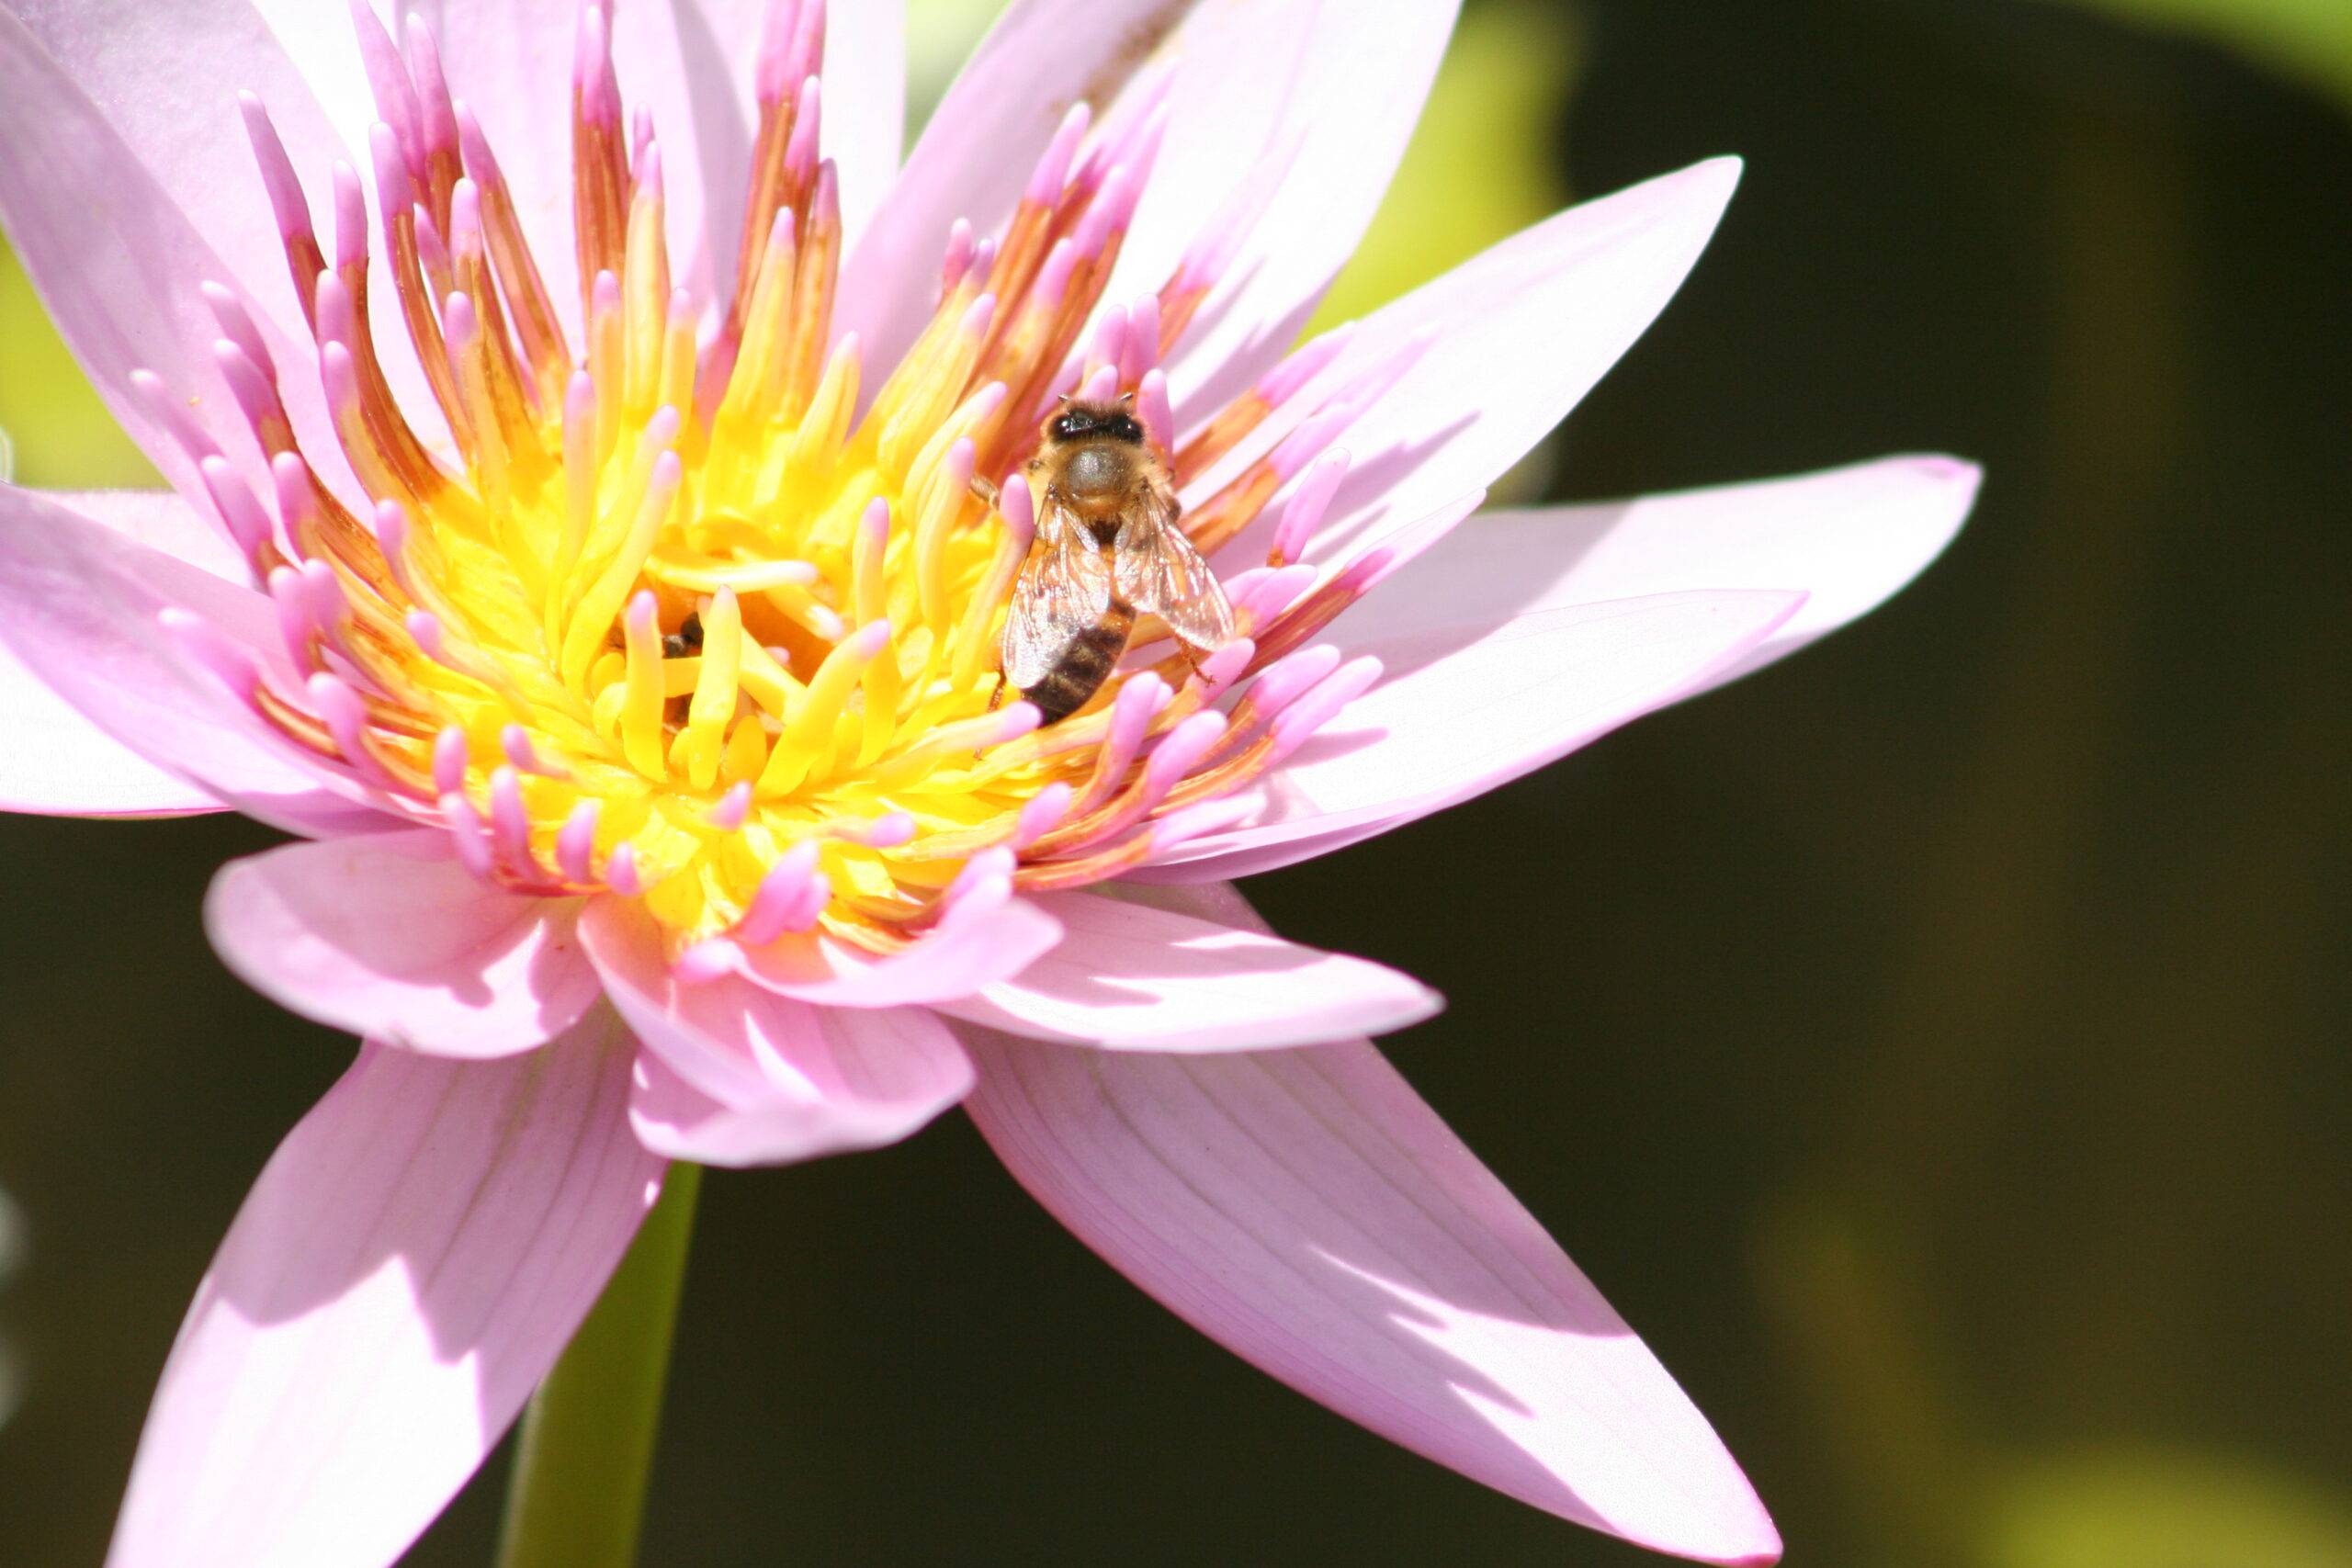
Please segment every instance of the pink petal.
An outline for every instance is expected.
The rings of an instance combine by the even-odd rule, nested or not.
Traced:
[[[1760,590],[1683,592],[1537,609],[1501,622],[1409,592],[1410,568],[1335,624],[1336,638],[1351,656],[1374,655],[1383,661],[1385,677],[1276,771],[1269,793],[1272,807],[1258,822],[1183,842],[1142,880],[1220,880],[1291,863],[1386,830],[1515,779],[1643,715],[1702,689],[1769,638],[1804,603],[1803,593]],[[1380,619],[1358,626],[1376,604]]]
[[[1712,160],[1567,210],[1498,244],[1371,316],[1316,385],[1333,389],[1354,382],[1427,339],[1402,376],[1349,426],[1340,441],[1355,460],[1306,551],[1308,559],[1332,559],[1341,541],[1378,537],[1492,481],[1562,420],[1659,313],[1690,271],[1718,221],[1739,175],[1737,159]]]
[[[209,279],[243,294],[271,353],[288,367],[301,364],[281,322],[259,300],[273,300],[280,314],[294,308],[281,263],[275,289],[254,290],[208,241],[102,109],[12,15],[0,11],[0,220],[57,326],[117,418],[178,490],[201,494],[193,462],[158,424],[128,380],[134,368],[153,370],[212,441],[236,459],[258,461],[246,426],[209,351],[220,331],[198,289]],[[302,391],[303,377],[284,376],[300,429],[323,437],[322,401]],[[116,19],[110,13],[67,28],[94,61]],[[180,186],[192,190],[224,176],[198,159],[174,172]],[[142,25],[130,60],[143,60],[156,35]],[[123,83],[150,81],[153,60],[130,71]],[[141,109],[130,118],[152,141],[156,130]],[[225,98],[237,84],[212,79],[204,85]],[[255,231],[267,241],[276,233],[264,217]],[[243,135],[229,132],[221,145],[242,148]],[[259,198],[258,179],[238,182]],[[208,207],[208,217],[225,223],[224,210]],[[199,78],[188,77],[179,90],[193,90]]]
[[[1394,1441],[1542,1509],[1660,1550],[1713,1562],[1762,1563],[1778,1557],[1779,1538],[1743,1476],[1684,1393],[1540,1226],[1367,1043],[1261,1054],[1199,1055],[1079,1053],[973,1031],[967,1039],[980,1075],[967,1108],[1012,1173],[1088,1246],[1197,1328],[1290,1385]],[[1233,894],[1203,889],[1201,908],[1232,918]]]
[[[1281,355],[1356,243],[1386,187],[1432,79],[1456,10],[1456,0],[1396,0],[1375,6],[1194,5],[1159,0],[1025,0],[1006,11],[948,91],[842,278],[842,321],[886,360],[909,344],[931,306],[936,265],[954,221],[962,217],[987,233],[1008,217],[1066,109],[1082,97],[1102,118],[1147,60],[1175,62],[1168,133],[1110,291],[1114,303],[1159,288],[1248,169],[1295,142],[1296,156],[1272,208],[1227,267],[1227,290],[1207,307],[1197,343],[1184,354],[1183,389],[1229,361],[1234,391]]]
[[[637,1144],[624,1116],[630,1051],[610,1013],[602,1010],[541,1054],[503,1062],[454,1062],[373,1045],[277,1150],[234,1223],[185,1321],[149,1416],[108,1563],[111,1568],[384,1568],[424,1528],[494,1445],[595,1299],[659,1190],[663,1163]]]
[[[53,815],[147,817],[213,812],[223,807],[209,793],[156,766],[116,741],[0,648],[0,735],[8,739],[0,750],[0,809]],[[243,573],[243,562],[220,532],[171,491],[56,492],[47,498],[66,509],[164,552],[223,575]]]
[[[354,798],[351,787],[307,766],[292,747],[170,644],[156,618],[167,605],[190,609],[266,667],[279,657],[274,609],[264,596],[78,516],[33,493],[0,485],[0,641],[68,704],[119,743],[240,810],[298,832],[315,835],[383,828],[390,818]]]
[[[312,3],[284,6],[272,17],[246,0],[182,0],[162,6],[95,6],[84,0],[14,0],[10,11],[74,85],[102,110],[123,146],[223,265],[211,280],[234,286],[285,333],[305,338],[308,330],[289,282],[278,232],[249,146],[234,94],[251,90],[266,103],[295,168],[306,178],[323,181],[333,162],[366,146],[364,137],[346,142],[295,59],[324,30],[347,35],[351,27],[343,7]],[[217,330],[192,345],[202,349]]]
[[[1487,514],[1456,530],[1348,616],[1343,636],[1377,625],[1395,611],[1393,594],[1442,601],[1466,616],[1501,618],[1532,608],[1699,588],[1803,588],[1807,601],[1763,643],[1713,677],[1726,681],[1779,659],[1878,606],[1935,559],[1956,534],[1973,502],[1982,472],[1972,464],[1943,457],[1900,457],[1801,476],[1596,504]]]
[[[677,1157],[729,1166],[787,1162],[892,1143],[913,1133],[968,1092],[972,1069],[954,1036],[933,1015],[917,1009],[821,1009],[777,996],[732,975],[687,986],[672,973],[658,931],[641,910],[617,898],[592,901],[581,921],[581,935],[615,1005],[644,1043],[631,1099],[631,1121],[647,1147]]]
[[[540,1045],[573,1026],[597,998],[602,986],[574,936],[579,901],[518,896],[486,886],[453,859],[447,834],[422,830],[287,846],[230,863],[216,876],[206,901],[206,922],[215,950],[240,977],[285,1007],[323,1023],[427,1054],[469,1057],[499,1056]]]
[[[1136,901],[1145,897],[1164,903],[1170,895],[1121,888],[1112,897],[1069,892],[1038,899],[1065,930],[1063,942],[1021,973],[943,1009],[958,1019],[1033,1038],[1150,1052],[1248,1051],[1317,1043],[1398,1029],[1435,1014],[1442,999],[1407,976],[1366,961],[1290,943],[1251,926],[1237,926]]]
[[[934,1005],[970,997],[987,986],[1019,974],[1053,948],[1062,936],[1059,922],[1035,901],[1014,898],[997,909],[924,936],[899,953],[882,958],[821,933],[793,937],[740,954],[735,967],[745,978],[775,994],[827,1007],[861,1008]]]

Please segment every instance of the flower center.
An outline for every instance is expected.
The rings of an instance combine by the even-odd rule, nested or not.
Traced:
[[[341,450],[367,499],[357,506],[322,478],[295,438],[261,337],[227,290],[207,289],[226,334],[215,351],[272,464],[275,518],[216,451],[193,447],[212,498],[278,606],[293,669],[230,672],[274,726],[384,806],[451,832],[468,866],[505,887],[553,895],[602,890],[640,898],[686,951],[711,940],[755,944],[815,925],[878,951],[1020,888],[1067,888],[1116,874],[1252,810],[1248,786],[1377,676],[1309,639],[1392,563],[1379,551],[1330,574],[1292,564],[1348,466],[1336,439],[1403,358],[1308,396],[1346,340],[1317,339],[1181,441],[1162,367],[1282,172],[1246,186],[1156,291],[1104,309],[1102,299],[1161,140],[1165,75],[1133,82],[1103,126],[1073,108],[1000,235],[956,226],[929,326],[883,375],[831,321],[843,240],[833,164],[819,156],[821,4],[785,2],[771,11],[758,64],[760,118],[735,288],[720,302],[672,287],[661,149],[644,118],[626,132],[603,10],[582,11],[573,88],[573,239],[582,283],[576,344],[546,288],[503,175],[476,121],[448,96],[431,34],[412,18],[402,51],[361,11],[362,42],[382,120],[370,134],[379,223],[373,245],[356,173],[335,168],[334,260],[316,241],[298,179],[261,105],[243,101]],[[1130,398],[1148,443],[1180,486],[1230,471],[1182,521],[1204,556],[1231,542],[1273,502],[1267,566],[1227,580],[1239,637],[1217,650],[1185,649],[1147,616],[1124,663],[1088,706],[1051,726],[1003,691],[998,649],[1009,595],[1031,547],[1037,501],[1024,469],[1058,398]],[[445,436],[412,424],[369,325],[370,289],[389,288]]]

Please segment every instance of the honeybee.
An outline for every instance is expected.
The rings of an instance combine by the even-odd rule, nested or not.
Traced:
[[[1067,400],[1042,426],[1040,452],[1028,466],[1037,495],[1035,535],[1013,589],[1001,643],[1001,682],[1010,682],[1053,724],[1086,705],[1117,667],[1141,615],[1156,613],[1195,660],[1235,637],[1233,611],[1215,574],[1178,525],[1180,509],[1168,464],[1149,445],[1128,394],[1114,401]]]

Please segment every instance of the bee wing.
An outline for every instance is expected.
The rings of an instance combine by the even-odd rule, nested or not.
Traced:
[[[1036,536],[1013,588],[1001,643],[1001,668],[1007,682],[1023,690],[1044,681],[1071,640],[1102,619],[1108,610],[1113,593],[1113,571],[1083,526],[1063,506],[1048,501],[1039,516]]]
[[[1197,649],[1213,650],[1232,640],[1236,634],[1232,610],[1216,574],[1177,524],[1178,506],[1171,490],[1164,482],[1151,485],[1147,500],[1129,516],[1120,533],[1116,553],[1118,586],[1122,598],[1140,612],[1158,614],[1180,640]]]

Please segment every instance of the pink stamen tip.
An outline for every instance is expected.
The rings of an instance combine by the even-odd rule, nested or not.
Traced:
[[[1040,159],[1024,191],[1023,201],[1040,206],[1054,206],[1064,188],[1074,156],[1092,118],[1090,106],[1082,100],[1073,105],[1064,117]]]
[[[1047,785],[1021,808],[1008,840],[1009,846],[1017,852],[1024,850],[1060,823],[1067,814],[1075,794],[1068,783],[1057,782]]]
[[[1319,574],[1313,566],[1294,564],[1266,573],[1245,595],[1237,595],[1234,600],[1236,611],[1246,610],[1261,625],[1290,606],[1312,586]]]
[[[274,491],[279,513],[289,537],[298,538],[316,516],[317,502],[310,470],[299,454],[289,451],[275,456],[270,464]]]
[[[984,747],[1002,744],[1034,732],[1042,724],[1042,712],[1035,705],[1024,701],[1012,704],[1000,710],[996,732],[992,739],[983,742]]]
[[[348,349],[342,341],[322,340],[320,359],[322,387],[331,411],[339,417],[355,416],[360,398],[356,367]]]
[[[1273,743],[1270,761],[1280,761],[1377,682],[1383,668],[1379,659],[1366,656],[1349,662],[1310,690],[1275,719],[1272,728]]]
[[[413,183],[399,138],[393,128],[379,120],[368,129],[368,142],[379,209],[388,231],[394,216],[415,204]]]
[[[752,784],[746,779],[732,785],[707,815],[707,822],[722,831],[730,832],[740,829],[747,819],[752,797]]]
[[[1093,334],[1090,355],[1090,365],[1096,367],[1109,366],[1115,369],[1120,361],[1127,334],[1128,314],[1125,307],[1112,306],[1105,311]]]
[[[532,864],[530,825],[521,794],[520,774],[515,768],[503,764],[492,771],[490,782],[491,820],[495,844],[510,863],[518,867]]]
[[[877,496],[869,502],[860,520],[860,528],[874,547],[887,543],[889,529],[891,513],[890,502],[887,497]]]
[[[395,563],[395,570],[404,558],[409,536],[410,521],[406,512],[400,502],[389,499],[379,502],[373,512],[373,529],[380,551],[389,562]]]
[[[785,153],[785,169],[795,180],[805,179],[814,168],[818,160],[821,107],[820,79],[812,73],[803,81],[791,131]]]
[[[212,356],[242,414],[259,437],[264,426],[273,421],[278,413],[278,404],[271,381],[237,343],[225,337],[213,344]]]
[[[1173,450],[1175,436],[1175,423],[1165,371],[1156,367],[1145,372],[1139,382],[1136,405],[1137,415],[1150,440],[1164,452]]]
[[[1239,795],[1203,800],[1168,814],[1152,825],[1150,843],[1153,853],[1159,853],[1203,836],[1242,825],[1263,811],[1266,802],[1262,794],[1253,791]]]
[[[643,439],[648,446],[662,449],[663,456],[675,457],[670,450],[677,440],[682,427],[682,415],[676,406],[665,404],[660,408],[648,419],[643,434]],[[657,458],[656,468],[656,483],[660,482],[661,466]]]
[[[338,419],[357,419],[357,411],[360,407],[360,370],[350,360],[350,350],[330,339],[318,352],[318,380],[327,393],[327,408]]]
[[[603,6],[592,3],[582,8],[578,29],[573,74],[575,111],[583,121],[616,130],[619,127],[620,103],[611,56],[607,20]]]
[[[1114,701],[1112,720],[1106,739],[1106,749],[1115,755],[1131,755],[1139,745],[1151,721],[1173,696],[1173,693],[1157,674],[1148,671],[1135,676],[1123,684]]]
[[[986,277],[990,272],[998,252],[997,241],[992,235],[976,242],[968,271],[974,277]]]
[[[624,612],[626,629],[642,638],[657,627],[658,599],[651,590],[641,590],[630,599]]]
[[[993,882],[1003,882],[1010,878],[1017,867],[1017,857],[1008,846],[995,845],[980,851],[967,860],[940,896],[943,907],[951,907]]]
[[[413,209],[412,214],[420,262],[428,276],[447,274],[450,269],[451,249],[445,244],[429,211],[421,205]],[[474,251],[479,254],[478,235]]]
[[[961,491],[967,488],[976,469],[977,462],[977,446],[969,436],[958,438],[951,446],[943,462],[943,478],[951,491]]]
[[[639,104],[631,116],[631,149],[630,161],[634,177],[641,179],[644,155],[652,149],[654,142],[654,123],[650,106]]]
[[[1171,729],[1146,761],[1144,797],[1156,802],[1176,784],[1222,739],[1228,722],[1222,713],[1208,711],[1194,714]]]
[[[1086,401],[1106,401],[1114,396],[1118,388],[1118,371],[1115,365],[1104,365],[1083,380],[1080,396]]]
[[[890,622],[886,618],[876,620],[850,634],[846,644],[854,658],[871,659],[878,656],[888,644],[891,633]]]
[[[470,259],[481,255],[484,248],[479,186],[470,177],[460,177],[452,187],[449,245],[451,254]]]
[[[973,258],[974,231],[969,220],[958,218],[952,226],[941,269],[941,287],[943,294],[953,290],[961,279]]]
[[[706,939],[684,949],[672,963],[671,973],[679,983],[693,986],[704,985],[733,973],[741,957],[741,946],[735,941],[724,936]]]
[[[1198,674],[1213,694],[1221,692],[1242,673],[1255,656],[1255,642],[1247,637],[1240,637],[1218,649],[1201,663]]]
[[[333,271],[320,275],[317,289],[315,333],[322,345],[335,344],[350,350],[356,344],[356,320],[352,297],[343,278]]]
[[[502,728],[501,736],[502,752],[512,765],[522,773],[544,774],[548,771],[537,757],[529,730],[519,723],[510,722]]]
[[[412,641],[425,657],[447,667],[451,667],[453,662],[447,644],[445,627],[437,616],[423,609],[412,609],[403,615],[403,626]]]
[[[450,725],[441,729],[435,738],[432,754],[432,775],[436,795],[443,796],[462,793],[469,764],[469,749],[466,734],[460,727]]]
[[[1340,664],[1342,656],[1339,649],[1329,644],[1316,644],[1296,651],[1271,664],[1250,687],[1247,695],[1261,718],[1272,719],[1305,693],[1329,676]]]
[[[752,901],[731,933],[744,946],[763,946],[789,931],[806,931],[815,924],[831,892],[817,869],[820,844],[808,839],[796,845],[765,872]]]
[[[398,151],[408,166],[421,174],[424,167],[424,147],[418,126],[421,114],[413,83],[386,28],[364,0],[351,0],[350,6],[363,64],[379,116],[396,136]]]
[[[221,457],[220,450],[209,434],[197,424],[186,402],[175,397],[161,378],[144,368],[130,370],[128,379],[149,412],[191,460],[200,465],[205,459]]]
[[[564,407],[564,419],[567,431],[576,430],[593,432],[598,406],[597,390],[594,378],[586,370],[574,370],[567,385]]]
[[[1261,378],[1255,391],[1269,405],[1280,406],[1329,367],[1352,342],[1359,329],[1356,323],[1349,322],[1334,328],[1297,348]]]
[[[645,886],[634,845],[626,840],[615,845],[608,858],[605,872],[605,885],[613,893],[625,897],[634,897],[643,893]]]
[[[322,560],[312,559],[301,562],[298,568],[310,603],[310,614],[323,636],[334,637],[350,613],[349,603],[333,568]]]
[[[668,301],[666,318],[669,326],[673,330],[693,323],[697,314],[692,291],[682,286],[673,289]]]
[[[447,351],[454,367],[461,367],[464,357],[479,340],[481,333],[479,315],[470,297],[462,291],[453,291],[446,299],[443,311],[443,326]]]
[[[650,139],[650,120],[647,118],[641,122],[641,127],[649,131],[649,138],[639,149],[635,161],[636,202],[649,207],[660,205],[663,200],[665,192],[660,145]]]
[[[1035,536],[1035,499],[1025,477],[1019,468],[1006,473],[1000,486],[998,509],[1009,532],[1024,541]]]
[[[838,229],[841,220],[838,168],[834,160],[828,158],[819,163],[810,208],[812,231]]]
[[[222,285],[209,280],[200,285],[200,291],[224,338],[234,345],[274,389],[277,381],[275,364],[260,332],[237,295]]]
[[[253,492],[223,457],[207,457],[198,461],[199,476],[232,541],[250,561],[270,538],[270,521]]]
[[[300,667],[310,667],[315,663],[312,643],[317,632],[308,592],[300,571],[288,565],[273,569],[268,575],[266,586],[277,611],[279,629],[290,658]]]
[[[364,744],[367,712],[356,693],[337,675],[322,671],[310,675],[305,685],[313,708],[347,761],[363,772],[376,773],[376,764]]]
[[[977,297],[966,310],[958,324],[958,332],[967,337],[978,338],[985,335],[991,324],[997,305],[997,297],[991,292],[984,292]]]
[[[577,802],[558,834],[555,849],[556,864],[562,876],[572,885],[587,885],[594,881],[593,857],[595,835],[601,813],[601,802],[592,797]]]
[[[479,813],[461,792],[444,793],[438,803],[445,824],[451,836],[454,852],[462,866],[478,879],[487,881],[492,879],[494,864],[488,836]]]
[[[594,316],[602,317],[620,310],[622,303],[622,289],[619,278],[615,273],[607,269],[599,271],[592,284],[591,310]]]
[[[916,835],[918,825],[912,815],[903,811],[893,811],[842,834],[844,838],[866,847],[879,849],[897,848],[911,841]]]
[[[421,16],[412,11],[405,17],[404,30],[410,73],[421,107],[424,147],[428,154],[457,152],[459,135],[435,38]]]
[[[177,606],[168,606],[158,612],[158,625],[184,658],[204,670],[243,702],[253,704],[260,687],[260,674],[253,657],[201,617]]]
[[[313,231],[310,213],[300,182],[264,103],[250,91],[238,92],[238,104],[281,239],[288,242],[311,239]]]
[[[368,253],[368,233],[365,195],[358,173],[351,164],[338,159],[332,167],[330,181],[334,219],[334,267],[338,271],[366,265]]]
[[[1124,381],[1140,385],[1159,363],[1161,316],[1158,295],[1147,294],[1140,297],[1129,310],[1125,349],[1121,357],[1121,375]]]
[[[462,164],[472,177],[484,185],[503,182],[503,170],[486,136],[470,108],[463,100],[454,100],[453,110],[458,134]]]
[[[1114,232],[1123,231],[1132,218],[1141,187],[1138,175],[1132,165],[1121,164],[1111,171],[1103,186],[1073,232],[1072,241],[1075,251],[1089,261],[1100,255]]]
[[[1350,457],[1343,449],[1326,451],[1310,465],[1287,502],[1275,527],[1270,549],[1270,559],[1280,563],[1294,560],[1300,557],[1350,467]]]
[[[1042,313],[1058,309],[1080,257],[1072,240],[1066,237],[1056,241],[1048,252],[1030,295],[1030,308]]]

